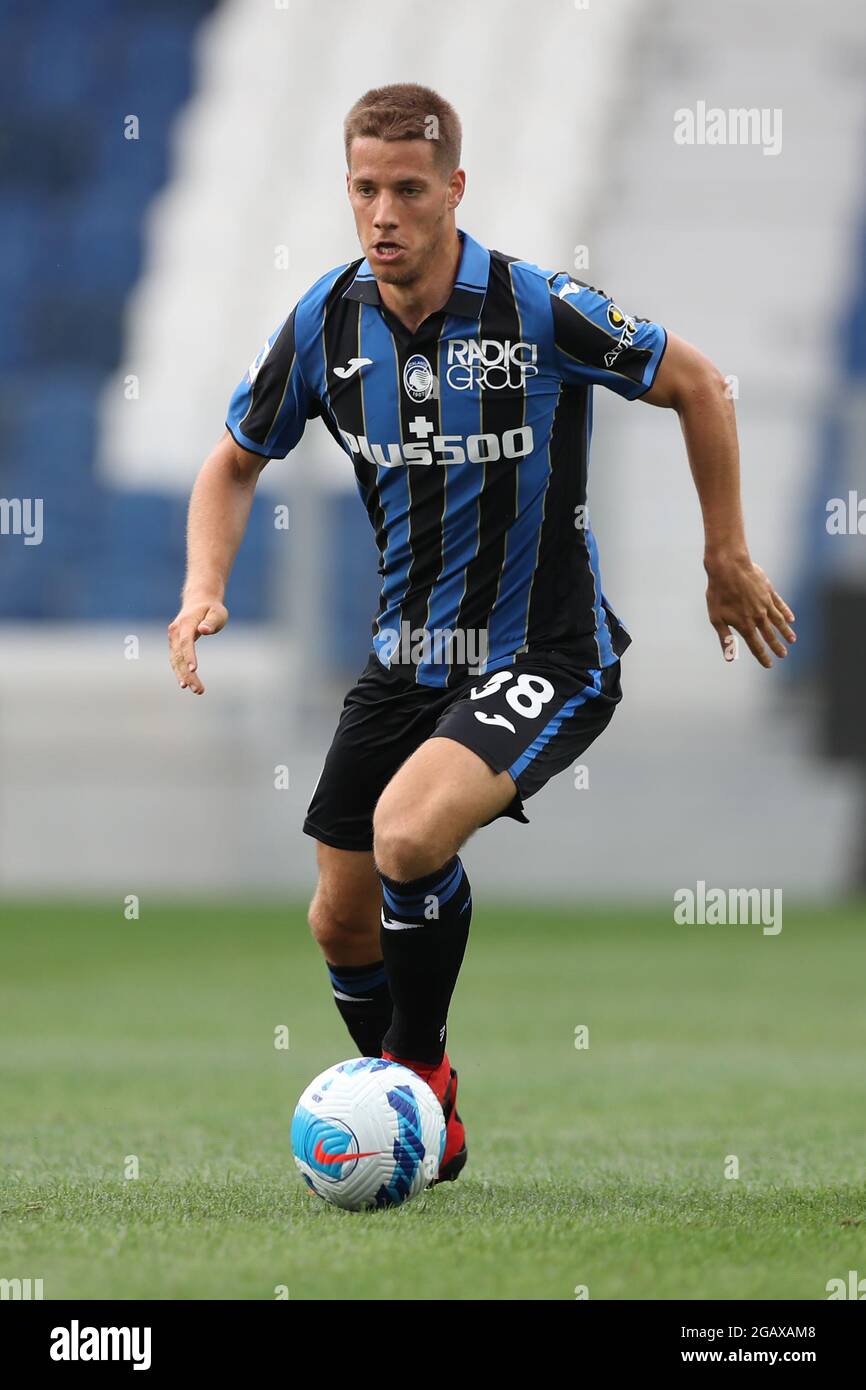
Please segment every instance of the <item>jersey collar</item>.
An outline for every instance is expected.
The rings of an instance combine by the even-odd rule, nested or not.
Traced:
[[[445,312],[465,317],[480,317],[487,289],[490,264],[490,252],[466,232],[458,228],[458,233],[462,243],[461,257],[452,291],[443,308]],[[366,258],[361,262],[355,277],[343,293],[343,298],[352,299],[368,304],[381,306],[381,300],[376,279]]]

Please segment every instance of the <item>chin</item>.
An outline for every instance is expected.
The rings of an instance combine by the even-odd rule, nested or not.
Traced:
[[[385,283],[400,286],[405,286],[410,285],[418,279],[418,272],[405,270],[401,271],[393,270],[384,270],[377,274],[377,279]]]
[[[419,277],[419,268],[415,266],[407,266],[398,267],[378,266],[375,273],[376,279],[384,283],[401,286],[412,285]]]

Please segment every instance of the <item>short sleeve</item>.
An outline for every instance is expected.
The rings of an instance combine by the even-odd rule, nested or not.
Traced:
[[[652,386],[667,343],[666,330],[658,324],[626,313],[604,292],[571,278],[567,273],[560,273],[549,279],[556,361],[563,381],[572,384],[602,384],[628,399],[635,399],[647,392]]]
[[[226,425],[236,442],[244,448],[269,458],[283,458],[298,444],[308,420],[320,414],[320,403],[308,390],[300,370],[295,333],[296,307],[264,344],[230,398]]]

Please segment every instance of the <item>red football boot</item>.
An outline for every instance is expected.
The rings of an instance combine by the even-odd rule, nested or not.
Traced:
[[[446,1142],[437,1177],[431,1182],[430,1186],[442,1181],[452,1181],[456,1179],[467,1161],[467,1148],[465,1140],[465,1128],[456,1109],[458,1076],[445,1053],[441,1063],[436,1066],[423,1062],[410,1061],[383,1050],[383,1058],[397,1062],[418,1074],[431,1088],[442,1106],[446,1127]]]

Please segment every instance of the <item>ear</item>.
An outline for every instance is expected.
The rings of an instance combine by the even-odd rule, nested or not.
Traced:
[[[461,168],[454,170],[449,181],[449,197],[448,202],[449,210],[455,209],[461,201],[465,191],[466,177],[465,171]]]

